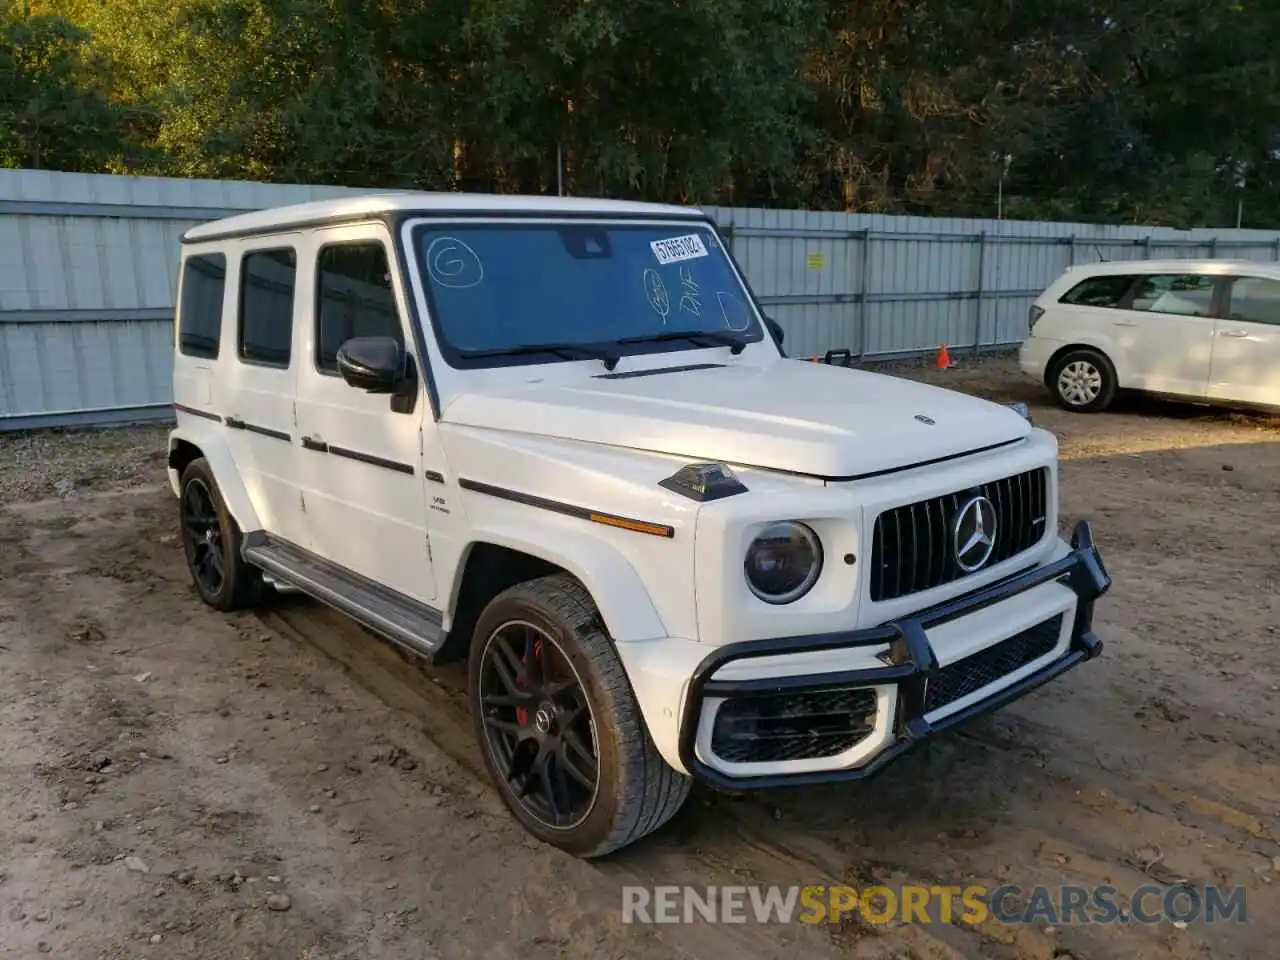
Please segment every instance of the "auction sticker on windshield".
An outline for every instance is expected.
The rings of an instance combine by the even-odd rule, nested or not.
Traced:
[[[676,262],[709,256],[700,236],[695,234],[666,239],[651,241],[650,245],[659,263],[664,265]]]

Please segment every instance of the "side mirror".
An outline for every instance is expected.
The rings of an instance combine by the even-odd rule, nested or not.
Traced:
[[[784,332],[778,323],[770,317],[766,316],[764,320],[770,334],[780,351],[782,351],[784,340]]]
[[[406,355],[401,345],[391,337],[376,336],[351,338],[343,343],[337,353],[338,370],[345,381],[353,387],[377,394],[396,393],[406,369]]]

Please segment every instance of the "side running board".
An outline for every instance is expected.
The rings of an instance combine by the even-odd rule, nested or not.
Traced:
[[[444,638],[441,613],[435,609],[382,586],[313,554],[303,548],[255,530],[245,537],[242,553],[246,561],[262,569],[273,578],[341,611],[363,625],[412,653],[428,658],[442,645]]]

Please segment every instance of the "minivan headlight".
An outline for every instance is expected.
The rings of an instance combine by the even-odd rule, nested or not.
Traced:
[[[744,570],[747,583],[753,594],[764,602],[778,605],[792,603],[804,596],[813,586],[822,570],[823,554],[820,540],[816,533],[805,524],[795,521],[779,521],[768,525],[758,533],[747,549],[744,562]]]

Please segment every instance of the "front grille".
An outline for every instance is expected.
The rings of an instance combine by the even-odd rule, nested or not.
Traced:
[[[925,694],[925,712],[929,713],[956,701],[983,688],[1031,662],[1051,652],[1058,643],[1063,615],[1059,615],[939,670],[928,682]]]
[[[1038,469],[983,484],[978,487],[886,510],[878,516],[874,524],[870,591],[872,601],[890,600],[943,585],[967,575],[956,561],[953,532],[956,516],[971,496],[981,493],[992,503],[997,517],[994,548],[984,567],[1002,562],[1037,544],[1046,532],[1048,469]]]
[[[711,747],[714,754],[725,762],[740,763],[772,762],[830,757],[846,750],[873,733],[878,699],[873,691],[865,689],[838,689],[785,694],[765,694],[730,699],[720,706],[714,724]]]

